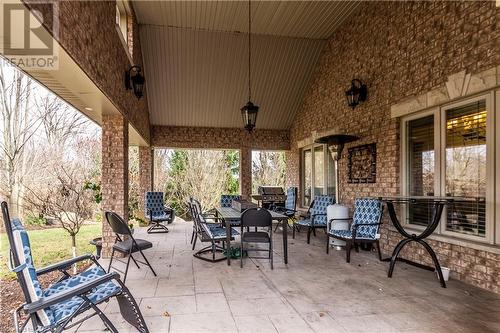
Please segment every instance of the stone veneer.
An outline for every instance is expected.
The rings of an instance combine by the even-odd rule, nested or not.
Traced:
[[[289,185],[300,186],[300,159],[298,143],[305,141],[317,132],[332,130],[362,136],[359,141],[346,145],[340,165],[341,202],[351,207],[355,198],[361,196],[394,195],[399,194],[399,119],[391,117],[391,107],[413,96],[419,96],[435,89],[447,87],[448,76],[479,73],[500,65],[499,38],[500,8],[496,8],[494,1],[475,2],[367,2],[333,34],[317,66],[313,80],[290,131],[291,150],[287,155]],[[431,240],[431,244],[436,251],[443,265],[452,268],[452,277],[500,293],[500,251],[494,248],[479,250],[443,241]],[[373,184],[347,184],[347,148],[373,142],[377,143],[377,182]],[[353,110],[347,106],[344,92],[354,77],[368,83],[368,100]],[[400,238],[398,233],[393,230],[386,214],[381,241],[383,252],[390,253]],[[407,258],[426,264],[431,263],[423,248],[411,246],[402,254]]]
[[[251,170],[251,153],[252,149],[261,150],[290,150],[290,143],[288,131],[284,130],[274,130],[256,129],[250,133],[243,129],[237,128],[215,128],[193,127],[184,127],[152,126],[152,147],[179,148],[214,149],[240,149],[240,188],[242,196],[248,198],[251,194],[252,189]]]
[[[127,36],[129,47],[126,46],[116,27],[116,1],[53,1],[23,0],[30,10],[37,9],[43,16],[44,25],[51,31],[53,17],[48,2],[56,2],[59,8],[59,27],[58,40],[60,44],[96,85],[137,130],[148,143],[150,138],[150,128],[146,92],[144,90],[144,97],[138,100],[130,90],[126,90],[123,83],[125,70],[134,64],[142,67],[142,57],[138,26],[132,6],[132,13],[128,18],[129,36]],[[132,51],[130,55],[126,54],[128,49]]]
[[[103,245],[102,257],[109,257],[111,247],[114,243],[115,237],[110,227],[105,219],[104,212],[109,211],[115,212],[127,221],[128,219],[128,155],[129,151],[128,142],[128,122],[123,116],[119,115],[103,115],[102,134],[102,172],[101,176],[102,200],[101,206],[103,213],[102,229]]]

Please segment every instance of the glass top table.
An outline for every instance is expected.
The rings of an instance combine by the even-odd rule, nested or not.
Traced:
[[[231,221],[237,221],[241,219],[241,212],[230,207],[215,207],[216,212],[216,216],[224,221],[226,229],[227,238],[226,239],[226,245],[228,249],[230,248],[231,234],[230,230],[231,226]],[[288,262],[287,233],[287,229],[289,228],[283,227],[283,236],[284,258],[284,263],[287,264]],[[277,213],[269,209],[273,220],[282,220],[287,221],[288,217],[282,214]],[[227,259],[227,264],[230,265],[230,257],[228,254]]]

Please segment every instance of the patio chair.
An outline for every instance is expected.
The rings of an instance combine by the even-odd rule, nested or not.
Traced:
[[[252,251],[263,251],[268,252],[268,258],[271,264],[271,269],[273,269],[273,261],[272,220],[272,216],[269,211],[263,208],[251,208],[244,211],[241,217],[241,253]],[[244,243],[253,243],[268,244],[269,246],[267,250],[259,248],[254,249],[244,248]],[[257,231],[243,231],[243,227],[255,227]],[[240,256],[240,267],[243,268],[243,255]],[[257,230],[258,226],[260,228],[268,228],[269,231]],[[267,259],[263,257],[252,257],[254,258]]]
[[[296,205],[297,197],[297,187],[289,187],[287,190],[287,194],[285,203],[285,207],[281,206],[271,205],[270,209],[276,212],[284,215],[288,217],[288,219],[293,221],[292,228],[295,228],[294,224],[295,224]],[[281,220],[277,223],[274,231],[276,232],[278,228],[283,222]],[[293,232],[293,239],[295,235]],[[288,226],[288,220],[287,224]]]
[[[197,231],[196,227],[197,225],[194,220],[195,216],[195,213],[194,208],[191,202],[192,202],[193,198],[191,196],[186,203],[186,204],[193,220],[193,230],[191,238],[190,244],[193,244],[194,239],[196,235]],[[219,221],[216,215],[213,210],[209,210],[211,211],[202,212],[201,215],[206,219],[208,219],[214,222]]]
[[[311,232],[316,236],[315,230],[319,228],[325,229],[326,233],[327,223],[327,206],[334,204],[334,198],[330,196],[324,195],[318,195],[320,196],[315,196],[314,200],[311,204],[310,211],[310,217],[299,221],[296,223],[300,226],[308,227],[307,242],[308,245],[310,242],[310,238]]]
[[[227,195],[221,195],[220,202],[220,207],[231,207],[232,205],[232,201],[235,200],[241,200],[241,195],[229,195],[225,194]]]
[[[359,252],[358,245],[360,243],[376,243],[379,260],[382,260],[381,255],[379,241],[380,236],[379,232],[383,211],[383,205],[381,201],[376,199],[370,199],[360,198],[355,200],[353,217],[344,219],[333,219],[328,222],[327,243],[327,255],[329,252],[329,243],[330,237],[342,240],[346,242],[346,262],[350,263],[350,254],[352,246],[354,246],[356,251]],[[352,221],[349,230],[330,230],[330,223],[336,220],[347,220]]]
[[[212,217],[203,215],[201,212],[201,205],[198,200],[191,198],[190,201],[191,209],[193,213],[193,218],[195,225],[196,235],[195,233],[192,249],[193,251],[195,249],[197,238],[203,243],[206,242],[210,242],[210,244],[193,254],[193,256],[199,259],[211,262],[218,262],[226,259],[225,256],[216,257],[216,253],[224,253],[226,249],[224,245],[227,237],[226,228],[218,223],[218,220]],[[231,228],[231,240],[233,240],[235,235],[239,235],[239,232],[233,228]],[[206,256],[207,253],[211,253],[211,258]],[[222,242],[222,246],[218,245]]]
[[[220,207],[232,207],[232,201],[235,200],[241,200],[241,195],[229,195],[225,194],[227,195],[221,195],[220,202]],[[240,220],[238,219],[234,220],[229,220],[230,225],[233,226],[239,226],[240,224]]]
[[[150,226],[147,231],[149,233],[165,233],[169,231],[167,227],[163,223],[167,222],[168,224],[172,223],[175,217],[175,213],[173,209],[166,207],[164,201],[164,196],[163,192],[146,192],[145,197],[145,204],[146,218],[149,220]]]
[[[151,270],[154,276],[157,276],[155,272],[143,252],[143,251],[152,247],[152,243],[142,239],[136,239],[134,238],[130,229],[126,222],[116,213],[107,211],[109,212],[105,212],[105,218],[115,234],[115,243],[112,248],[111,256],[108,268],[108,274],[112,267],[119,272],[124,273],[123,282],[125,283],[127,276],[131,258],[139,270],[140,268],[138,262],[149,267]],[[115,251],[128,256],[125,271],[123,272],[112,265],[113,260],[125,263],[124,261],[114,258]],[[134,258],[132,254],[137,252],[140,252],[144,260],[144,262]]]
[[[99,309],[98,305],[109,301],[113,296],[117,299],[122,317],[140,332],[149,332],[139,307],[131,293],[120,279],[117,273],[106,273],[94,256],[89,254],[70,259],[36,270],[34,266],[28,233],[26,232],[19,219],[11,219],[6,202],[2,202],[1,205],[5,228],[10,246],[10,262],[11,270],[16,273],[25,301],[26,302],[13,311],[15,332],[31,331],[38,332],[59,332],[76,326],[97,315],[110,332],[119,332],[107,316]],[[61,273],[62,277],[45,289],[40,286],[39,276],[57,271]],[[94,264],[84,271],[73,276],[68,272],[74,264],[89,260]],[[19,321],[21,309],[27,314],[27,318]],[[32,330],[26,327],[31,320]]]

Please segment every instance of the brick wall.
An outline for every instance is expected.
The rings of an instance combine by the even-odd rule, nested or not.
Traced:
[[[359,196],[394,195],[399,193],[399,120],[390,118],[390,106],[407,97],[417,95],[443,85],[449,75],[465,70],[469,73],[476,73],[500,65],[499,38],[500,10],[495,7],[495,2],[366,2],[331,38],[318,64],[307,94],[290,131],[291,149],[287,154],[288,185],[300,186],[300,158],[297,142],[311,136],[312,131],[323,131],[333,129],[361,136],[361,141],[346,145],[340,165],[341,202],[352,207],[354,198]],[[500,292],[500,256],[492,252],[476,250],[443,242],[431,241],[431,245],[436,249],[442,264],[451,268],[453,277],[493,291]],[[377,143],[377,184],[347,184],[347,148],[373,142]],[[346,105],[345,92],[354,77],[368,83],[368,100],[353,110]],[[399,235],[387,227],[391,223],[386,223],[382,231],[382,248],[385,253],[390,253],[399,239]],[[413,246],[404,251],[405,256],[419,262],[431,263],[423,248]]]
[[[151,147],[139,147],[139,190],[139,214],[141,218],[144,218],[144,207],[145,193],[152,190],[151,184],[152,186],[153,173],[152,175],[153,159],[153,152]]]
[[[242,128],[219,128],[197,127],[159,126],[153,126],[151,136],[151,144],[155,147],[186,148],[228,149],[239,149],[243,147],[254,149],[273,150],[290,150],[290,145],[289,132],[286,130],[276,130],[256,129],[249,133]]]
[[[102,134],[102,170],[101,179],[102,197],[103,199],[101,205],[103,212],[110,211],[115,212],[127,221],[128,217],[128,154],[129,150],[128,143],[128,124],[125,118],[120,115],[103,115]],[[102,256],[106,257],[110,255],[110,250],[115,238],[103,214],[102,232],[103,242],[103,251]]]
[[[129,68],[131,64],[115,23],[116,11],[115,1],[63,1],[55,0],[59,7],[59,36],[58,40],[61,45],[96,85],[110,100],[137,130],[148,143],[150,138],[149,117],[146,94],[139,101],[130,90],[126,90],[123,83],[125,70]],[[133,63],[142,66],[142,57],[138,26],[133,11],[128,20],[129,32],[128,39],[133,38],[133,43],[129,46],[132,50]],[[29,8],[38,10],[42,15],[47,28],[52,28],[52,13],[46,3],[35,0],[22,0]]]

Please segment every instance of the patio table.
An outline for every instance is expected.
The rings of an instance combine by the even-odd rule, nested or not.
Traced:
[[[230,230],[231,226],[230,221],[241,220],[242,213],[230,207],[216,207],[216,216],[224,220],[226,228],[227,236],[227,248],[230,249],[230,243],[231,235]],[[283,236],[284,258],[284,263],[287,264],[288,262],[287,233],[287,227],[283,227]],[[287,221],[288,217],[282,214],[277,213],[269,209],[273,220],[279,220]],[[227,264],[230,265],[230,257],[228,254],[227,259]]]
[[[424,240],[433,233],[439,224],[444,206],[457,200],[464,201],[472,200],[470,198],[456,197],[415,196],[396,196],[394,197],[378,197],[378,199],[386,203],[391,221],[396,229],[403,237],[394,249],[390,258],[384,259],[384,261],[390,261],[390,266],[388,272],[388,277],[391,278],[393,273],[395,264],[397,260],[403,261],[418,267],[437,271],[441,286],[445,288],[446,284],[442,274],[441,267],[433,248]],[[396,214],[394,203],[405,204],[420,205],[425,204],[427,205],[431,203],[434,205],[432,219],[427,225],[424,231],[418,235],[414,233],[408,233],[401,224]],[[427,250],[433,261],[435,268],[430,267],[405,259],[398,258],[401,251],[405,246],[412,242],[416,242],[420,244]]]

